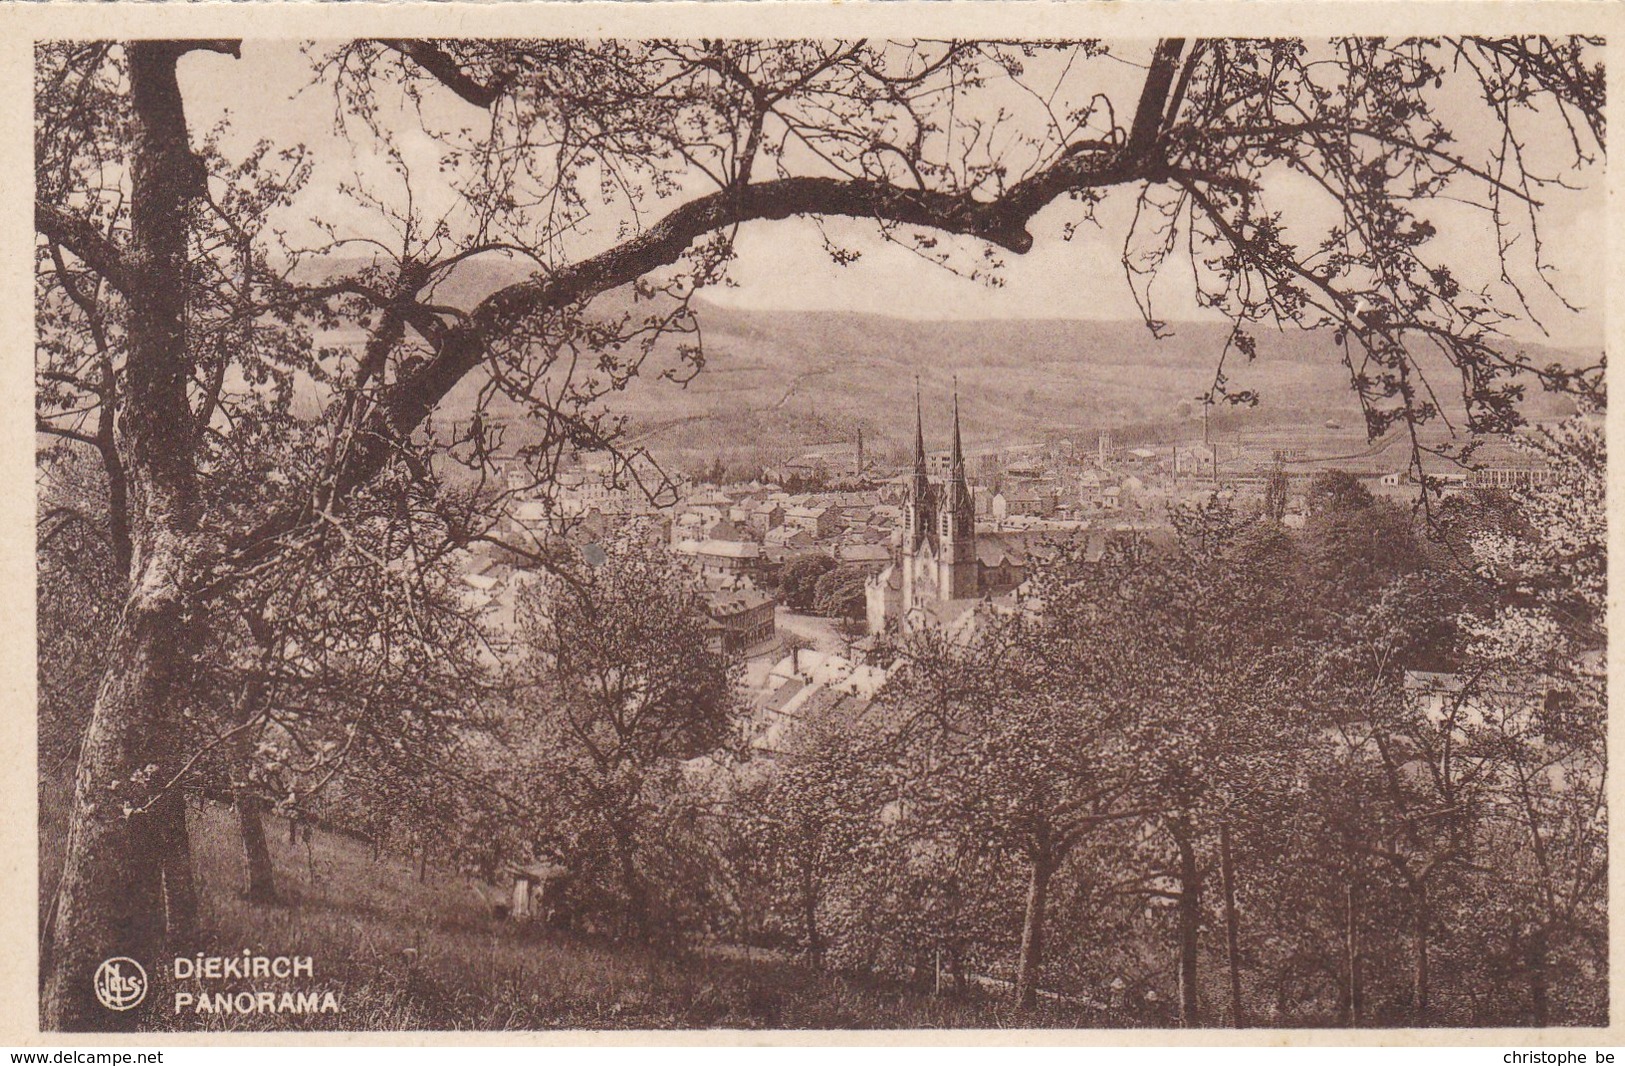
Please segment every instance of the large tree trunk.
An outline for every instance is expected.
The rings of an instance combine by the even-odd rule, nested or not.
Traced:
[[[1189,825],[1182,823],[1176,826],[1173,834],[1179,854],[1181,889],[1179,899],[1179,954],[1180,1020],[1182,1026],[1193,1027],[1201,1025],[1198,986],[1198,971],[1201,906],[1201,874]]]
[[[177,772],[179,749],[167,711],[171,689],[189,658],[188,590],[197,522],[192,414],[186,393],[191,371],[185,329],[188,201],[199,192],[201,169],[190,149],[175,67],[179,55],[191,45],[147,40],[126,45],[131,102],[129,264],[137,282],[127,290],[125,407],[117,426],[129,500],[131,551],[130,592],[108,648],[108,661],[80,755],[61,887],[42,999],[42,1025],[59,1030],[129,1029],[140,1023],[158,997],[130,1011],[107,1010],[96,999],[92,982],[98,966],[109,957],[129,956],[155,973],[163,944],[163,863],[167,840],[155,813],[166,798],[156,792]]]
[[[104,677],[81,753],[42,1006],[44,1027],[68,1031],[133,1029],[150,1006],[118,1013],[103,1007],[94,996],[93,978],[102,961],[123,955],[154,971],[163,949],[165,916],[161,888],[166,837],[161,799],[150,809],[141,809],[154,799],[148,786],[134,783],[155,775],[145,775],[146,767],[163,758],[151,741],[162,731],[162,709],[178,656],[179,598],[172,584],[139,581],[110,644],[110,665]]]
[[[637,869],[631,830],[617,827],[615,834],[623,890],[626,896],[627,917],[633,936],[641,943],[648,943],[651,933],[647,892]]]
[[[1227,962],[1229,982],[1231,1021],[1234,1028],[1245,1028],[1243,1011],[1239,965],[1239,918],[1235,902],[1234,871],[1231,849],[1231,837],[1228,825],[1221,825],[1220,830],[1220,844],[1221,876],[1225,915]]]
[[[1039,974],[1043,964],[1044,928],[1049,885],[1054,869],[1053,864],[1046,859],[1035,859],[1031,865],[1029,887],[1015,990],[1017,1002],[1021,1007],[1030,1008],[1036,1006]]]
[[[263,903],[272,902],[276,899],[274,870],[264,826],[264,802],[245,785],[237,790],[235,802],[245,866],[244,897],[253,902]]]
[[[237,781],[234,787],[234,801],[244,862],[243,897],[252,902],[266,903],[276,900],[275,876],[265,828],[265,802],[254,790],[251,771],[256,756],[254,749],[258,731],[248,727],[262,709],[268,687],[266,680],[257,677],[245,683],[237,704],[238,730],[234,741]],[[258,634],[264,647],[269,644],[269,635]]]
[[[188,949],[197,928],[198,903],[187,822],[187,805],[184,795],[177,789],[169,794],[156,812],[160,819],[162,867],[161,873],[165,914],[167,943],[179,951]]]
[[[823,964],[824,947],[817,920],[818,894],[817,886],[810,861],[804,860],[802,866],[802,901],[804,934],[809,961],[814,968],[821,969]]]

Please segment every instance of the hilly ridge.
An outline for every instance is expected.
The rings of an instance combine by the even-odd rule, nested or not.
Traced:
[[[1141,322],[1086,319],[921,320],[842,311],[744,310],[710,303],[701,296],[694,303],[703,338],[704,368],[684,384],[661,374],[676,365],[675,341],[652,353],[641,375],[607,401],[610,412],[625,417],[629,436],[664,458],[740,456],[766,461],[788,458],[815,444],[854,440],[860,429],[873,453],[900,455],[912,445],[916,377],[924,409],[928,447],[946,447],[951,394],[957,380],[966,445],[988,447],[1067,437],[1088,443],[1097,430],[1114,430],[1122,438],[1186,438],[1200,433],[1201,397],[1212,385],[1230,328],[1224,323],[1174,322],[1157,338]],[[1258,330],[1255,359],[1232,352],[1224,364],[1229,391],[1253,390],[1260,400],[1253,408],[1222,405],[1212,413],[1227,435],[1311,430],[1364,446],[1363,418],[1330,332]],[[481,263],[453,273],[436,296],[454,304],[466,304],[521,275],[513,264]],[[622,289],[594,301],[592,314],[644,316],[648,310]],[[443,415],[465,417],[483,383],[473,374],[441,405]],[[1530,388],[1523,410],[1531,420],[1567,413],[1568,402]],[[1456,384],[1452,372],[1441,366],[1436,387],[1448,406]],[[1576,353],[1543,349],[1536,357],[1569,363]]]
[[[1010,444],[1072,435],[1083,441],[1100,428],[1176,436],[1200,433],[1200,396],[1211,386],[1229,329],[1221,324],[1179,323],[1159,339],[1138,322],[1045,319],[972,321],[924,321],[827,311],[745,311],[702,304],[705,368],[684,386],[660,379],[655,367],[611,400],[611,410],[626,416],[631,435],[655,452],[673,455],[755,453],[780,459],[817,443],[853,440],[860,428],[872,450],[897,454],[912,443],[915,377],[924,407],[928,447],[946,447],[950,398],[957,380],[966,446]],[[1260,333],[1254,361],[1232,352],[1225,365],[1230,390],[1252,389],[1260,396],[1256,407],[1217,410],[1228,431],[1341,426],[1345,434],[1363,439],[1363,417],[1329,333]],[[1537,394],[1527,402],[1531,418],[1563,413],[1565,404]]]

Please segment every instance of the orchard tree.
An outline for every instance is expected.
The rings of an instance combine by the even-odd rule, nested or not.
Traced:
[[[679,564],[634,528],[607,543],[603,560],[534,583],[521,594],[520,621],[529,706],[524,725],[539,756],[533,770],[562,824],[544,830],[555,837],[567,826],[578,827],[566,861],[581,862],[588,856],[582,842],[596,841],[618,883],[631,929],[642,940],[653,935],[651,889],[644,866],[655,821],[675,790],[683,761],[725,751],[741,736],[734,662],[712,643],[698,593]]]
[[[735,801],[745,820],[755,866],[771,887],[781,925],[791,930],[814,967],[823,967],[831,937],[826,913],[840,883],[861,869],[862,853],[880,837],[882,811],[889,797],[887,766],[863,740],[816,724],[805,726],[792,751],[780,753],[760,771],[760,779],[744,786]]]
[[[342,536],[319,537],[281,553],[256,579],[219,596],[209,631],[198,646],[196,677],[183,706],[200,756],[192,771],[229,789],[237,809],[248,875],[244,894],[263,901],[276,895],[261,816],[267,809],[293,820],[336,778],[361,779],[401,767],[418,776],[432,775],[432,753],[452,746],[473,717],[477,700],[495,687],[483,657],[488,642],[477,607],[464,595],[454,554],[423,499],[395,478],[386,477],[353,497]]]
[[[725,278],[739,226],[800,216],[853,218],[928,258],[985,279],[1034,245],[1035,218],[1052,205],[1067,234],[1081,239],[1107,197],[1133,200],[1133,221],[1114,234],[1149,326],[1161,330],[1149,283],[1158,273],[1193,272],[1200,302],[1233,322],[1232,348],[1246,356],[1261,325],[1332,329],[1373,432],[1406,430],[1417,474],[1435,443],[1422,431],[1445,417],[1430,382],[1443,371],[1458,382],[1466,429],[1509,428],[1526,384],[1592,392],[1598,368],[1547,365],[1500,335],[1549,272],[1507,251],[1541,248],[1539,203],[1554,181],[1591,174],[1604,153],[1604,82],[1597,40],[1497,38],[1004,43],[953,41],[366,40],[312,49],[312,75],[369,165],[354,179],[299,192],[321,169],[299,145],[254,138],[252,108],[208,132],[189,125],[182,73],[226,81],[241,44],[222,40],[45,43],[36,50],[37,415],[40,431],[81,441],[104,457],[123,601],[80,750],[70,834],[45,967],[43,1024],[68,1030],[139,1023],[97,1007],[89,977],[107,956],[156,957],[163,934],[146,913],[165,849],[153,791],[176,779],[189,755],[170,695],[199,657],[203,620],[221,596],[253,601],[252,584],[291,547],[344,534],[352,499],[382,476],[407,476],[425,488],[452,543],[501,538],[544,561],[551,540],[501,521],[515,479],[546,495],[560,466],[579,450],[611,451],[617,477],[659,492],[666,484],[602,404],[642,369],[679,379],[700,369],[692,294]],[[1485,290],[1467,282],[1479,264],[1454,262],[1429,205],[1473,201],[1496,234],[1506,269]],[[223,507],[221,484],[271,440],[305,436],[299,464],[242,507]],[[503,420],[482,415],[498,404],[534,428],[520,447],[527,478],[494,477]],[[265,222],[271,205],[317,212],[299,235]],[[477,417],[434,419],[459,387],[476,398]],[[431,177],[401,149],[426,137],[439,159]],[[481,284],[476,261],[502,262],[525,277]],[[462,492],[439,477],[455,465],[483,492]],[[353,346],[319,343],[343,329],[359,338]]]
[[[914,631],[902,643],[900,664],[884,691],[899,732],[913,748],[907,759],[916,768],[908,795],[915,816],[949,836],[961,833],[991,851],[1012,858],[1023,868],[1027,880],[1015,990],[1020,1007],[1036,1006],[1052,880],[1073,853],[1103,828],[1150,813],[1135,808],[1134,782],[1141,764],[1134,683],[1108,661],[1105,645],[1069,640],[1075,630],[1054,623],[1056,581],[1039,581],[1043,620],[1021,606],[1011,613],[980,611],[969,638],[950,637],[931,627]]]
[[[1474,570],[1494,590],[1494,610],[1466,618],[1465,662],[1484,682],[1474,696],[1484,718],[1485,741],[1500,755],[1499,804],[1504,824],[1495,841],[1492,877],[1500,904],[1510,911],[1508,946],[1528,992],[1528,1019],[1537,1026],[1599,1014],[1596,1001],[1563,988],[1587,986],[1564,978],[1574,973],[1599,974],[1605,965],[1606,919],[1598,889],[1607,875],[1606,750],[1606,446],[1598,412],[1588,411],[1526,439],[1523,447],[1549,462],[1550,484],[1526,483],[1511,492],[1511,526],[1484,531],[1472,541]]]
[[[1303,740],[1301,718],[1293,713],[1294,669],[1290,638],[1296,615],[1291,589],[1291,551],[1278,527],[1261,517],[1245,527],[1234,513],[1209,508],[1181,517],[1179,544],[1160,549],[1133,543],[1112,547],[1100,561],[1069,558],[1039,592],[1051,624],[1066,630],[1068,657],[1097,673],[1099,689],[1133,706],[1137,770],[1130,802],[1148,815],[1136,862],[1139,869],[1120,882],[1121,892],[1171,903],[1175,909],[1179,1016],[1184,1025],[1201,1024],[1199,951],[1210,887],[1218,888],[1222,907],[1232,1024],[1242,1025],[1241,936],[1236,898],[1238,838],[1243,845],[1291,802],[1294,760]]]

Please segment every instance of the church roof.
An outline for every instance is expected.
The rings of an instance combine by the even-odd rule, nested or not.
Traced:
[[[918,377],[916,377],[916,446],[914,476],[915,481],[924,481],[927,475],[927,468],[923,438],[923,414],[921,408]]]
[[[928,622],[938,626],[947,626],[958,620],[968,612],[972,611],[981,600],[977,598],[962,598],[951,600],[929,599],[916,603],[916,609],[922,612]]]
[[[957,386],[955,390],[950,468],[946,493],[949,509],[956,512],[973,506],[969,491],[965,473],[961,436]]]

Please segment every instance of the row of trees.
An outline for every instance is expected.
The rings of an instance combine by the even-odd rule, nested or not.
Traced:
[[[1181,1024],[1596,1024],[1606,1017],[1603,471],[1600,424],[1576,421],[1556,434],[1561,486],[1515,499],[1454,498],[1430,539],[1405,509],[1368,498],[1349,478],[1322,479],[1308,530],[1295,536],[1268,519],[1209,510],[1188,518],[1177,553],[1125,546],[1098,560],[1062,557],[1042,572],[1022,610],[985,615],[968,641],[923,631],[899,643],[900,664],[870,715],[817,728],[743,799],[759,826],[757,860],[774,888],[765,923],[817,958],[906,973],[999,974],[1029,1006],[1042,988]]]
[[[972,634],[918,630],[880,652],[891,676],[875,701],[850,701],[772,731],[766,748],[731,685],[730,664],[707,650],[686,577],[632,536],[576,583],[545,579],[530,593],[517,684],[467,773],[475,800],[445,810],[475,811],[514,857],[547,857],[571,867],[568,909],[639,939],[724,939],[792,950],[814,965],[928,983],[961,994],[993,980],[1026,1008],[1057,998],[1070,1017],[1103,1023],[1204,1025],[1595,1024],[1606,1018],[1603,462],[1600,424],[1578,418],[1547,436],[1558,484],[1509,496],[1451,497],[1432,525],[1337,474],[1315,481],[1308,528],[1292,533],[1270,515],[1213,506],[1184,513],[1176,549],[1120,541],[1099,558],[1064,550],[1041,569],[1012,610],[983,608]]]

